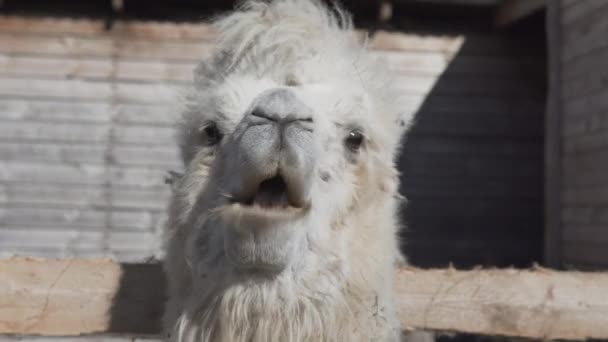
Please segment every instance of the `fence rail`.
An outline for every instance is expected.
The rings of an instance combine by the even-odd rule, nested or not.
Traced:
[[[462,271],[451,269],[423,270],[412,268],[404,268],[399,271],[395,281],[400,309],[401,319],[404,330],[419,329],[545,339],[561,339],[576,340],[608,338],[608,273],[557,272],[545,269],[517,270],[476,270]],[[70,336],[100,333],[150,335],[158,334],[163,307],[165,286],[162,270],[158,264],[122,264],[107,260],[86,260],[82,259],[50,260],[23,258],[0,259],[0,334],[14,334],[56,336]]]

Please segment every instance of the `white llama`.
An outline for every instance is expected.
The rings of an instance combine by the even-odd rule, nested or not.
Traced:
[[[231,14],[217,20],[217,53],[195,70],[195,78],[179,128],[181,149],[186,172],[174,180],[168,227],[166,268],[170,291],[165,320],[168,341],[222,342],[313,341],[397,341],[401,336],[392,286],[396,263],[402,259],[398,250],[398,174],[394,165],[395,154],[409,119],[401,116],[398,92],[390,84],[388,75],[357,39],[349,17],[340,8],[328,8],[315,0],[277,0],[270,3],[250,1]]]

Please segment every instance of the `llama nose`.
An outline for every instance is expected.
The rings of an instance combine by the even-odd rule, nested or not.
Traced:
[[[272,89],[260,95],[256,100],[254,105],[249,113],[254,123],[260,123],[267,122],[277,124],[283,126],[293,123],[299,123],[309,130],[312,130],[312,111],[308,106],[298,99],[296,95],[288,89]]]

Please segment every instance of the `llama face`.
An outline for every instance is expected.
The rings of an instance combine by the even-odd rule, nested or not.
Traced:
[[[313,264],[342,259],[348,248],[346,235],[355,233],[341,231],[354,212],[370,209],[369,203],[381,203],[395,194],[396,176],[392,160],[403,129],[397,95],[382,67],[372,59],[358,41],[347,19],[335,17],[314,1],[285,1],[266,5],[256,2],[216,23],[219,33],[218,52],[212,59],[201,64],[195,73],[195,84],[188,96],[188,103],[180,129],[180,142],[186,173],[173,204],[187,230],[186,257],[200,269],[226,268],[276,273],[288,269],[315,268]]]
[[[201,190],[192,203],[197,209],[190,220],[200,226],[192,233],[205,235],[205,239],[194,239],[204,246],[193,244],[193,255],[199,255],[199,260],[206,260],[212,248],[206,245],[213,241],[222,248],[216,248],[214,260],[225,259],[229,265],[238,270],[279,273],[287,268],[297,269],[316,261],[315,247],[332,245],[331,233],[344,213],[349,210],[365,188],[362,183],[367,182],[366,166],[377,145],[372,123],[368,122],[372,108],[363,89],[340,82],[328,81],[287,86],[267,77],[258,78],[247,74],[235,74],[229,76],[220,86],[207,88],[197,95],[195,104],[190,107],[184,128],[184,149],[190,178],[196,178]]]

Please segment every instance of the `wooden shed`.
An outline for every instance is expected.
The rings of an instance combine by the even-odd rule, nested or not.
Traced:
[[[344,1],[378,57],[386,59],[395,74],[417,122],[403,145],[398,164],[402,174],[402,192],[409,200],[403,211],[405,251],[412,263],[419,266],[472,265],[521,266],[547,261],[551,264],[601,265],[601,225],[607,222],[603,210],[608,192],[602,177],[604,130],[605,90],[603,63],[606,23],[601,14],[607,10],[600,0],[549,1],[549,11],[542,0],[400,0],[374,2]],[[189,83],[194,65],[210,53],[214,33],[203,19],[232,6],[229,2],[161,1],[73,1],[5,0],[0,15],[0,249],[2,255],[71,256],[108,256],[123,261],[138,261],[159,257],[164,210],[169,188],[162,181],[167,170],[180,168],[173,138],[172,123],[178,115],[177,105],[181,88]],[[545,121],[548,79],[552,79],[551,108]]]

